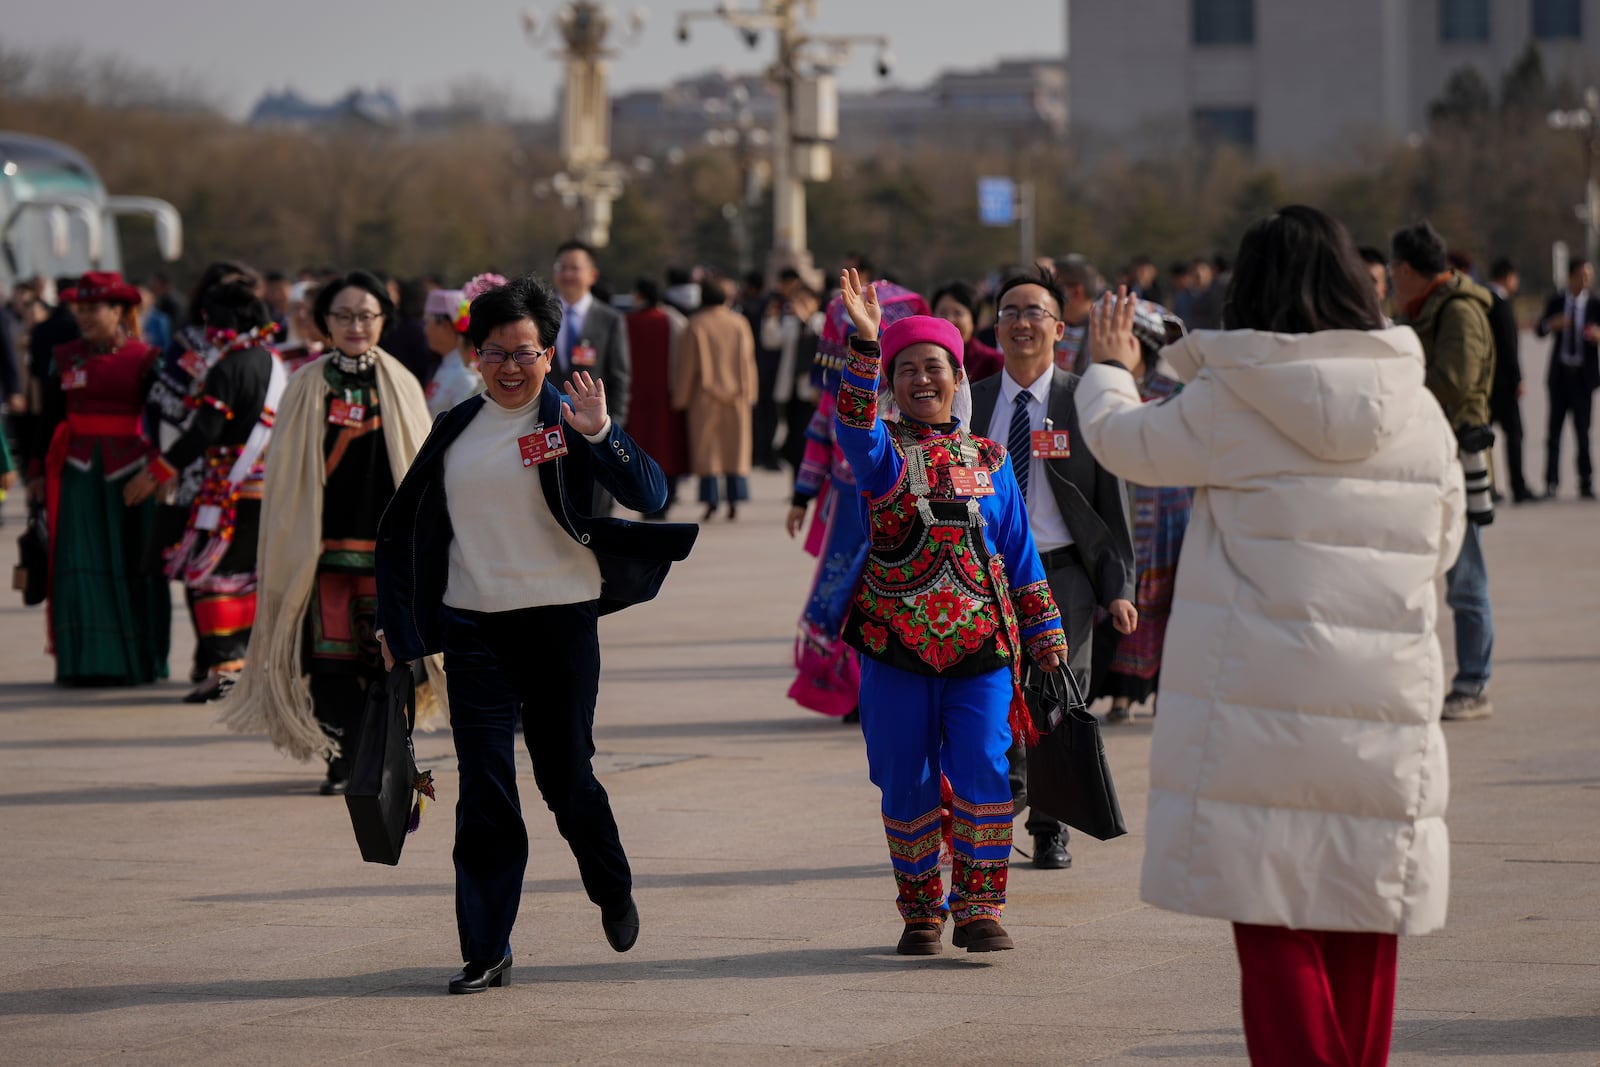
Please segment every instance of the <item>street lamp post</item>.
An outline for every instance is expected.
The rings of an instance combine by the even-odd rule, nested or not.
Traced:
[[[750,223],[757,210],[770,166],[766,160],[757,158],[757,152],[769,144],[770,138],[767,130],[756,127],[750,104],[749,91],[742,85],[735,85],[725,103],[732,116],[730,124],[706,130],[705,141],[713,147],[727,146],[733,149],[740,177],[741,191],[738,199],[724,205],[723,212],[730,225],[738,259],[738,269],[741,277],[754,268],[753,240]]]
[[[1600,88],[1591,87],[1585,92],[1583,108],[1551,111],[1546,118],[1551,129],[1576,131],[1584,135],[1585,177],[1585,202],[1578,209],[1578,215],[1586,223],[1586,255],[1591,264],[1600,258],[1600,179],[1596,175],[1596,159],[1600,152]]]
[[[561,120],[561,148],[565,171],[553,177],[551,185],[567,199],[577,203],[580,210],[579,239],[598,248],[608,245],[613,202],[621,195],[627,169],[609,158],[609,127],[608,58],[616,53],[606,47],[606,39],[614,21],[609,8],[592,0],[572,0],[558,11],[552,23],[542,23],[532,11],[522,14],[525,33],[532,41],[539,41],[552,26],[563,42],[557,55],[564,60],[565,72]],[[636,40],[643,27],[646,12],[641,6],[630,17],[626,44]]]
[[[806,233],[805,180],[824,181],[831,175],[831,158],[828,146],[837,134],[837,99],[833,73],[859,44],[876,46],[879,75],[888,77],[893,61],[885,35],[825,35],[805,33],[799,21],[816,17],[816,0],[761,0],[752,8],[733,9],[725,2],[710,11],[687,11],[678,16],[677,33],[680,41],[688,41],[690,22],[700,19],[716,19],[740,31],[749,47],[755,48],[763,31],[773,31],[778,51],[766,74],[778,98],[772,140],[772,181],[774,204],[774,239],[768,272],[792,268],[808,276],[814,271]]]

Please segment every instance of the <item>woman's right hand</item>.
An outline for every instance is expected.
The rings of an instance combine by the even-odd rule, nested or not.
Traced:
[[[791,540],[796,537],[802,528],[807,508],[803,505],[793,505],[788,511],[785,521],[785,528]]]
[[[396,665],[396,661],[387,643],[386,636],[380,633],[378,637],[381,652],[386,671],[392,671]]]
[[[857,270],[853,268],[848,268],[841,272],[840,287],[843,303],[856,329],[858,336],[867,341],[877,341],[882,317],[882,308],[879,302],[875,286],[871,283],[861,284]]]

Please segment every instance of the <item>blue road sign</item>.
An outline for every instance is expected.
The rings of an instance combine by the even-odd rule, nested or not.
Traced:
[[[1006,177],[979,177],[978,182],[978,200],[980,220],[984,226],[1008,226],[1016,223],[1016,190],[1014,181]]]

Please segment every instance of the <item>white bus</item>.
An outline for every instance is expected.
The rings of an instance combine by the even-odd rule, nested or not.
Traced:
[[[0,130],[0,289],[9,292],[20,278],[78,275],[88,270],[123,270],[116,223],[119,218],[136,217],[152,220],[161,257],[169,262],[178,259],[182,250],[182,226],[179,212],[167,201],[151,197],[109,195],[87,158],[66,145],[39,137]]]

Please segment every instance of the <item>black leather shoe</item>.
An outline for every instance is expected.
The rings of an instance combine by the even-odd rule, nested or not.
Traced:
[[[607,941],[616,952],[625,952],[632,948],[636,941],[640,930],[640,917],[631,894],[627,901],[625,910],[615,918],[608,917],[602,910],[602,925]]]
[[[1034,835],[1034,850],[1032,861],[1034,868],[1051,870],[1058,869],[1068,869],[1073,865],[1070,854],[1058,835],[1053,834],[1047,835]]]
[[[319,793],[324,796],[345,795],[348,786],[349,768],[348,761],[342,758],[328,761],[328,770],[326,779],[319,788]]]
[[[465,963],[462,971],[450,979],[448,988],[449,994],[468,994],[479,993],[491,988],[499,988],[507,984],[506,974],[513,962],[513,956],[508,953],[502,960],[491,962],[470,961]]]

